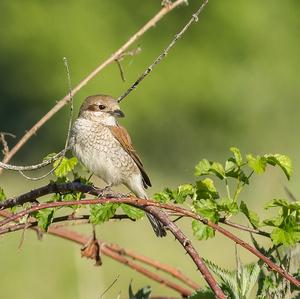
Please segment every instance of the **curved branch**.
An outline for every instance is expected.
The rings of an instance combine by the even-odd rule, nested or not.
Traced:
[[[138,208],[148,211],[160,220],[171,230],[173,234],[176,233],[177,226],[169,220],[172,223],[166,223],[165,215],[159,213],[160,211],[152,207],[174,211],[202,222],[229,238],[255,255],[265,263],[272,269],[277,272],[299,288],[300,286],[300,282],[286,271],[274,263],[260,252],[256,249],[220,226],[188,210],[169,204],[162,204],[149,200],[141,199],[133,197],[128,198],[98,198],[89,200],[89,199],[75,201],[59,202],[46,203],[35,206],[15,214],[8,218],[0,221],[0,227],[6,224],[22,217],[36,211],[47,208],[77,205],[101,204],[109,202],[116,203],[125,203],[130,204]],[[181,234],[181,230],[180,232],[179,240],[186,249],[185,243],[187,240]],[[188,252],[192,257],[193,253],[192,249]]]
[[[121,56],[124,52],[126,50],[148,30],[156,25],[164,16],[175,8],[182,4],[186,2],[186,0],[177,0],[169,5],[165,6],[141,28],[133,35],[129,39],[125,44],[124,44],[106,60],[102,63],[82,80],[78,85],[74,87],[71,93],[73,96],[83,87],[91,80],[101,71]],[[28,130],[14,147],[8,152],[3,160],[3,163],[8,163],[12,158],[29,139],[51,118],[70,101],[70,92],[68,94],[58,101],[32,128]],[[0,174],[2,173],[3,169],[0,168]]]
[[[196,290],[200,289],[200,285],[195,282],[185,275],[179,270],[167,264],[162,263],[150,258],[136,253],[130,250],[119,247],[117,244],[107,244],[106,246],[110,248],[112,250],[122,255],[124,255],[130,257],[135,260],[137,260],[162,271],[169,274],[178,279],[189,286],[195,290]]]

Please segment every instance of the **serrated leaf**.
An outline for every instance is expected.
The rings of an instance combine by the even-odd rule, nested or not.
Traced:
[[[130,282],[129,289],[129,299],[149,299],[151,294],[151,288],[150,286],[146,286],[137,291],[137,292],[135,295],[133,292],[132,287]]]
[[[214,185],[214,181],[209,178],[205,178],[204,180],[197,181],[196,184],[196,189],[197,199],[215,199],[219,198],[219,195]]]
[[[292,164],[291,160],[288,156],[280,154],[267,154],[263,156],[266,158],[267,163],[273,166],[274,166],[278,165],[283,171],[287,177],[289,179],[290,179],[292,172]]]
[[[203,159],[196,165],[195,170],[195,175],[198,176],[209,174],[210,166],[211,168],[211,164],[207,159]]]
[[[216,223],[218,222],[220,217],[217,204],[214,200],[208,199],[199,199],[201,200],[197,200],[193,201],[193,208],[197,214],[201,215],[201,216],[206,218]]]
[[[256,228],[260,226],[260,220],[258,214],[254,212],[249,210],[245,202],[243,201],[241,201],[240,208],[241,212],[247,217],[249,221],[255,229]]]
[[[45,231],[47,231],[49,226],[52,222],[54,215],[54,209],[52,208],[46,208],[48,209],[43,209],[38,211],[34,216],[38,221],[38,226]]]
[[[300,231],[289,230],[285,230],[277,227],[271,233],[271,238],[274,244],[277,245],[282,244],[286,246],[290,246],[295,244],[300,241]]]
[[[237,202],[231,199],[227,198],[223,198],[219,201],[217,202],[218,210],[221,211],[227,212],[233,214],[233,215],[237,214],[239,210]]]
[[[192,228],[194,236],[199,240],[206,240],[209,238],[213,238],[215,235],[215,231],[210,227],[206,225],[199,221],[193,220],[192,223]]]
[[[54,169],[54,174],[58,177],[63,178],[61,177],[65,177],[72,171],[73,171],[78,162],[77,158],[75,157],[73,157],[69,159],[65,157],[62,157],[54,162],[53,166],[55,170]]]
[[[260,174],[265,172],[266,167],[267,163],[267,159],[264,157],[256,156],[255,158],[253,155],[250,154],[246,155],[247,160],[248,164],[248,165],[255,173]]]
[[[153,198],[157,201],[161,203],[167,203],[171,201],[172,194],[172,190],[168,188],[164,189],[164,191],[154,194]]]
[[[235,147],[231,147],[230,150],[234,155],[234,157],[235,161],[238,166],[241,166],[242,162],[242,156],[239,149]]]
[[[141,218],[146,214],[142,210],[131,206],[127,204],[121,204],[121,207],[125,214],[132,219],[133,219],[137,220]]]
[[[211,172],[212,172],[218,177],[221,179],[224,179],[225,177],[225,172],[224,168],[222,164],[218,162],[213,162],[211,166]]]
[[[214,294],[210,288],[204,288],[206,289],[201,289],[196,291],[190,296],[186,299],[214,299],[216,298]]]
[[[0,187],[0,201],[2,201],[6,200],[6,196],[3,189]]]
[[[89,218],[91,223],[97,225],[95,224],[100,224],[107,221],[114,216],[117,209],[119,205],[115,203],[106,203],[104,204],[100,204],[90,205],[90,210],[91,214]]]

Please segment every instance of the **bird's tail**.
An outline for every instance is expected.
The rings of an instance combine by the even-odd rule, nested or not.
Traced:
[[[154,231],[157,237],[162,237],[166,236],[166,230],[164,229],[164,225],[152,215],[148,213],[146,213],[147,216]]]

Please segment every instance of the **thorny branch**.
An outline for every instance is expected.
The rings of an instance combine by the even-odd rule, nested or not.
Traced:
[[[123,53],[146,32],[153,27],[167,14],[180,5],[186,3],[186,0],[176,0],[176,1],[160,9],[160,11],[155,15],[142,27],[133,35],[115,52],[106,60],[102,63],[82,80],[79,84],[74,87],[71,92],[73,96],[83,87],[99,73],[105,68],[116,60],[122,57]],[[6,165],[12,158],[29,139],[50,119],[61,109],[70,101],[70,92],[61,99],[35,124],[34,124],[32,128],[28,130],[15,146],[8,152],[4,158],[2,163],[0,163],[0,175],[4,169],[23,171],[28,170],[32,170],[40,168],[50,164],[44,163],[38,164],[39,167],[33,167],[33,169],[21,167],[16,169],[16,167],[12,165]]]
[[[100,198],[61,202],[55,202],[39,204],[15,214],[8,218],[0,221],[0,227],[31,213],[42,209],[74,205],[82,205],[101,204],[109,202],[114,203],[126,203],[146,211],[152,214],[162,222],[173,233],[190,255],[200,269],[202,266],[201,261],[197,260],[198,254],[194,256],[193,247],[189,249],[189,242],[175,224],[171,222],[168,216],[159,210],[162,209],[175,212],[182,215],[198,220],[224,235],[249,251],[255,255],[265,263],[273,270],[277,272],[296,286],[300,287],[300,282],[286,271],[274,263],[260,252],[256,249],[222,227],[198,215],[193,212],[177,206],[168,204],[162,204],[150,200],[146,200],[133,197],[121,197],[117,198],[113,197],[107,198]],[[34,189],[30,192],[35,201],[39,194],[45,195],[49,187],[49,193],[58,192],[53,190],[62,190],[68,184],[51,184],[38,189],[36,194]],[[85,192],[96,195],[101,193],[101,189],[99,192],[91,186],[87,186],[76,182],[77,183],[69,183],[70,190]],[[21,195],[23,200],[26,198],[29,199],[29,193]],[[8,200],[10,207],[11,205],[12,199]],[[154,209],[154,207],[159,208],[159,209]]]

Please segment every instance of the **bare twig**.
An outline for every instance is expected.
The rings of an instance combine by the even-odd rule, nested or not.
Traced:
[[[40,163],[35,165],[25,166],[17,166],[8,164],[1,162],[0,163],[0,175],[1,173],[1,168],[4,169],[22,172],[25,171],[30,171],[39,169],[51,164],[52,163],[61,157],[65,155],[65,149],[52,157],[51,158]]]
[[[175,37],[171,42],[155,60],[145,71],[127,90],[127,91],[120,96],[118,97],[117,101],[120,102],[134,90],[138,85],[153,69],[156,65],[157,65],[166,57],[170,50],[183,35],[194,22],[197,22],[200,14],[208,3],[208,0],[204,0],[204,1],[198,10],[194,13],[192,17],[187,24],[183,27],[179,33],[175,35]]]
[[[0,142],[1,142],[3,146],[3,150],[2,151],[4,159],[8,154],[9,152],[9,150],[8,144],[5,138],[5,136],[9,136],[15,138],[16,136],[10,133],[2,132],[0,132]]]
[[[137,40],[147,31],[154,26],[168,13],[180,5],[185,3],[187,0],[178,0],[166,7],[164,7],[142,27],[135,34],[130,37],[128,41],[124,44],[106,60],[102,63],[94,70],[81,81],[72,91],[73,96],[83,87],[91,80],[101,71],[116,60],[123,53]],[[28,130],[15,146],[9,151],[3,161],[0,165],[0,175],[3,171],[1,168],[15,170],[11,168],[4,167],[12,158],[29,139],[50,119],[62,108],[70,101],[70,95],[69,93],[57,102],[55,106],[46,113],[32,128]]]

